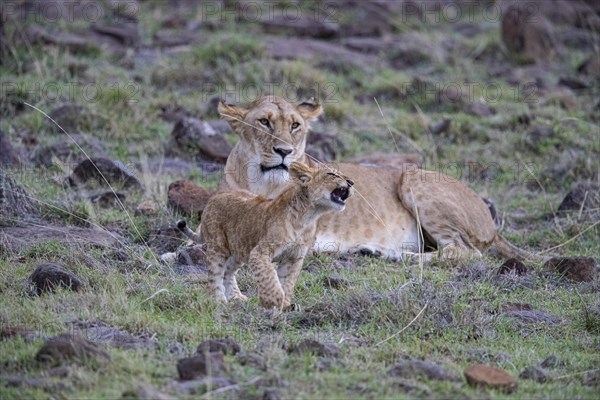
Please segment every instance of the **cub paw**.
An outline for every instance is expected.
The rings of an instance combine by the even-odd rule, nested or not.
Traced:
[[[275,308],[280,310],[284,307],[285,297],[285,293],[280,287],[275,289],[268,293],[259,293],[259,297],[261,305],[265,308]]]
[[[233,301],[237,301],[244,302],[248,301],[248,297],[240,293],[233,295],[229,300]]]

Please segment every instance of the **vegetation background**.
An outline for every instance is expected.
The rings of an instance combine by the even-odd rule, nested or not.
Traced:
[[[59,1],[11,0],[0,3],[0,389],[0,398],[160,398],[196,396],[219,398],[596,398],[600,379],[599,229],[600,89],[600,9],[594,0],[504,1],[205,1]],[[161,262],[159,256],[185,243],[172,224],[183,215],[197,225],[202,205],[218,183],[227,153],[237,138],[215,113],[218,99],[244,103],[264,94],[276,94],[297,102],[314,95],[322,101],[326,111],[310,133],[308,152],[322,161],[357,161],[397,166],[401,159],[460,178],[492,202],[504,221],[503,234],[518,246],[551,255],[592,257],[578,267],[592,275],[567,276],[543,264],[527,264],[524,269],[499,268],[504,261],[493,257],[422,266],[358,256],[310,255],[297,287],[297,310],[275,317],[261,309],[255,296],[247,303],[218,307],[202,289],[206,271],[196,248],[187,249],[173,265]],[[184,381],[177,361],[193,354],[202,341],[229,337],[235,342],[209,376]],[[464,379],[463,370],[472,363],[494,364],[517,378],[519,387],[511,396],[498,388],[471,387]],[[60,264],[74,285],[35,295],[35,268],[46,263]],[[48,364],[38,353],[45,341],[63,332],[93,341],[60,350],[67,359]],[[99,161],[116,194],[95,177],[86,155]],[[249,273],[241,271],[241,291],[255,294]]]

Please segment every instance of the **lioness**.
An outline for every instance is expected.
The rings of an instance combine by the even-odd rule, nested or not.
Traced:
[[[403,171],[399,169],[366,167],[353,164],[336,164],[335,168],[354,179],[357,197],[343,213],[323,215],[318,222],[315,250],[327,252],[360,252],[374,254],[397,260],[407,254],[413,254],[423,249],[423,236],[437,244],[438,253],[427,253],[422,255],[426,261],[439,254],[463,255],[469,253],[479,255],[493,244],[502,255],[530,258],[530,254],[510,244],[498,234],[487,206],[475,192],[461,182],[441,173],[417,169]],[[295,105],[280,97],[268,96],[254,101],[247,107],[230,105],[222,101],[218,107],[219,113],[240,136],[226,163],[225,174],[220,190],[246,190],[274,199],[287,188],[289,166],[293,161],[315,166],[316,162],[304,153],[310,123],[322,113],[322,106],[314,99]],[[417,220],[422,228],[423,235],[419,231]]]
[[[203,212],[199,236],[187,228],[185,221],[179,221],[178,226],[188,237],[197,242],[203,241],[207,247],[206,253],[209,270],[209,289],[217,299],[225,302],[232,299],[247,300],[238,287],[235,275],[241,264],[248,264],[254,276],[261,304],[265,307],[282,309],[290,307],[294,287],[302,266],[305,255],[314,243],[318,218],[330,211],[343,211],[352,190],[353,182],[330,168],[312,168],[300,163],[289,163],[289,171],[294,183],[273,200],[245,191],[220,193],[212,196]]]

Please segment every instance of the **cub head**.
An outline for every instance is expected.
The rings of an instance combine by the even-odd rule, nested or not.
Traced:
[[[353,193],[353,188],[354,182],[336,171],[326,166],[318,168],[312,168],[302,163],[296,162],[292,162],[289,169],[292,179],[301,186],[307,189],[309,200],[312,204],[337,211],[342,211],[345,207],[346,201]]]
[[[300,159],[304,156],[309,123],[317,118],[323,110],[319,102],[313,98],[307,101],[297,104],[292,104],[284,99],[276,96],[265,96],[251,103],[247,108],[227,104],[222,100],[218,107],[218,111],[223,118],[228,121],[234,131],[240,135],[239,154],[243,154],[247,163],[256,169],[252,174],[252,178],[282,184],[288,180],[289,167],[291,163]]]

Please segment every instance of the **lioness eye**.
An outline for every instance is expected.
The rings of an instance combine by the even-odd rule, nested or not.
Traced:
[[[294,130],[299,127],[300,124],[298,122],[294,122],[291,126],[292,130]]]
[[[270,127],[270,123],[268,119],[264,118],[260,119],[259,118],[259,122],[263,125],[267,127]]]

